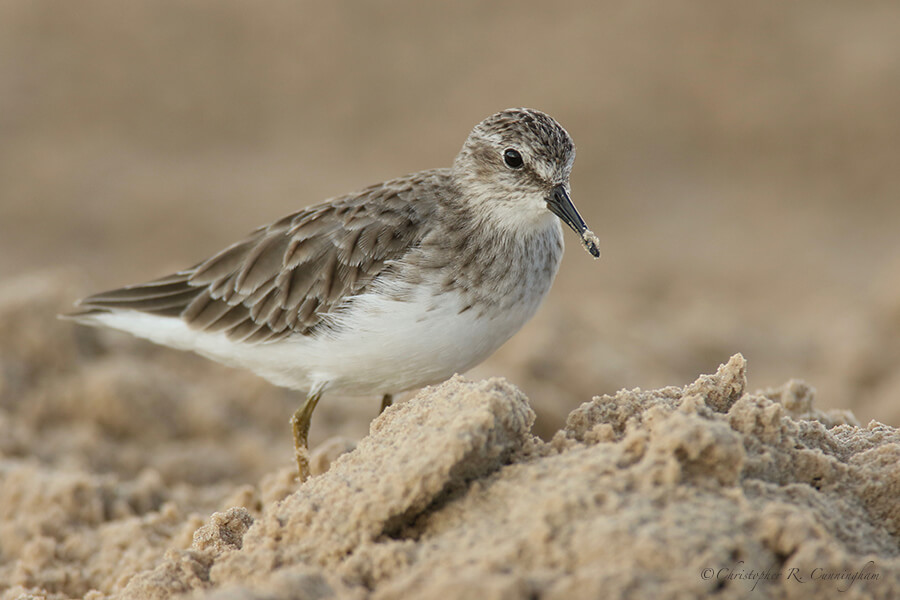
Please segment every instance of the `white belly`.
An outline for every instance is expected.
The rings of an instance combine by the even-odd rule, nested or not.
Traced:
[[[292,339],[285,342],[285,352],[296,352],[308,371],[307,377],[314,381],[328,381],[327,388],[352,395],[393,393],[442,381],[457,373],[463,372],[483,361],[522,327],[538,308],[543,294],[526,303],[516,305],[512,310],[479,312],[475,307],[460,313],[464,304],[457,294],[451,292],[441,297],[439,306],[428,293],[413,301],[397,301],[374,295],[360,297],[354,304],[354,310],[341,320],[340,334],[333,336],[322,336],[312,343],[302,339]],[[296,350],[287,350],[293,344]]]
[[[172,347],[193,351],[228,365],[246,368],[280,386],[307,391],[320,384],[328,391],[346,395],[376,395],[398,392],[442,381],[481,362],[512,336],[536,311],[547,290],[537,290],[524,301],[502,311],[480,312],[476,306],[460,313],[463,303],[454,291],[435,299],[427,289],[422,289],[416,298],[406,301],[392,300],[381,295],[367,294],[359,297],[340,319],[340,326],[334,331],[307,337],[298,335],[271,343],[252,344],[234,343],[221,332],[210,333],[193,330],[179,319],[129,311],[92,315],[89,320]]]

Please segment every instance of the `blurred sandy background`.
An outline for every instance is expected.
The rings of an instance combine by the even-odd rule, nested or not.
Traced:
[[[817,387],[819,406],[852,408],[863,423],[872,418],[900,426],[900,4],[892,1],[857,3],[831,1],[676,3],[654,2],[459,2],[439,8],[422,2],[354,3],[203,1],[62,2],[6,0],[0,4],[0,277],[5,283],[33,273],[62,272],[83,293],[151,278],[193,263],[262,224],[306,205],[406,172],[449,165],[473,124],[508,106],[532,106],[553,115],[571,132],[579,150],[572,181],[575,202],[602,242],[603,260],[592,262],[573,237],[557,283],[539,317],[473,375],[506,374],[539,406],[538,431],[553,432],[570,409],[596,394],[692,381],[739,351],[748,359],[752,386],[771,386],[797,376]],[[360,436],[378,406],[375,398],[353,433]],[[313,424],[313,439],[323,439],[328,428]],[[280,392],[260,386],[253,392],[283,398]]]

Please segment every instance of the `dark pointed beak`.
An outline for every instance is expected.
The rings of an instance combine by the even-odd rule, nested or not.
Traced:
[[[554,187],[546,201],[549,210],[557,216],[574,231],[578,234],[587,251],[596,258],[601,257],[596,237],[589,229],[572,202],[564,186],[559,185]]]

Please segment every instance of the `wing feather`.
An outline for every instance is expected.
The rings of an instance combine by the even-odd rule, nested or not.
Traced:
[[[401,258],[420,242],[425,232],[423,226],[437,209],[433,184],[449,176],[447,172],[433,171],[381,184],[354,195],[303,210],[255,231],[245,239],[228,247],[192,268],[146,283],[101,293],[82,300],[79,304],[87,312],[122,310],[133,310],[181,318],[193,328],[204,331],[225,331],[230,339],[247,342],[265,342],[295,334],[308,335],[322,325],[326,316],[354,296],[364,291],[392,262]],[[420,194],[414,198],[409,191],[418,185]]]

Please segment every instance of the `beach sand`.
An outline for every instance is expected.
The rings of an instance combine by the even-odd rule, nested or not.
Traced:
[[[757,392],[747,385],[747,362],[739,355],[688,385],[592,397],[569,413],[563,426],[546,441],[534,435],[535,413],[528,398],[504,377],[475,381],[457,376],[386,410],[359,440],[332,436],[313,449],[314,476],[301,486],[296,482],[287,425],[289,401],[258,402],[241,373],[225,371],[200,359],[170,360],[168,352],[114,333],[80,328],[47,317],[71,289],[58,278],[30,278],[1,291],[0,468],[0,598],[167,598],[186,593],[212,598],[622,598],[745,597],[754,589],[768,597],[889,597],[900,592],[900,502],[900,431],[875,421],[861,425],[850,411],[817,409],[812,387],[797,380]],[[374,405],[342,407],[350,421],[371,419]]]
[[[10,0],[0,3],[0,598],[167,598],[179,593],[222,598],[897,598],[900,546],[900,213],[897,144],[900,139],[900,4],[892,0],[682,3],[575,0],[571,2],[331,3],[141,0]],[[571,231],[558,278],[534,319],[485,363],[443,385],[403,395],[379,418],[380,399],[323,398],[309,431],[315,477],[298,487],[289,423],[301,395],[193,355],[56,319],[86,294],[155,278],[194,264],[266,223],[313,204],[405,173],[450,165],[473,124],[496,111],[522,104],[545,111],[567,128],[577,145],[570,197],[602,244],[603,258],[594,261]]]

